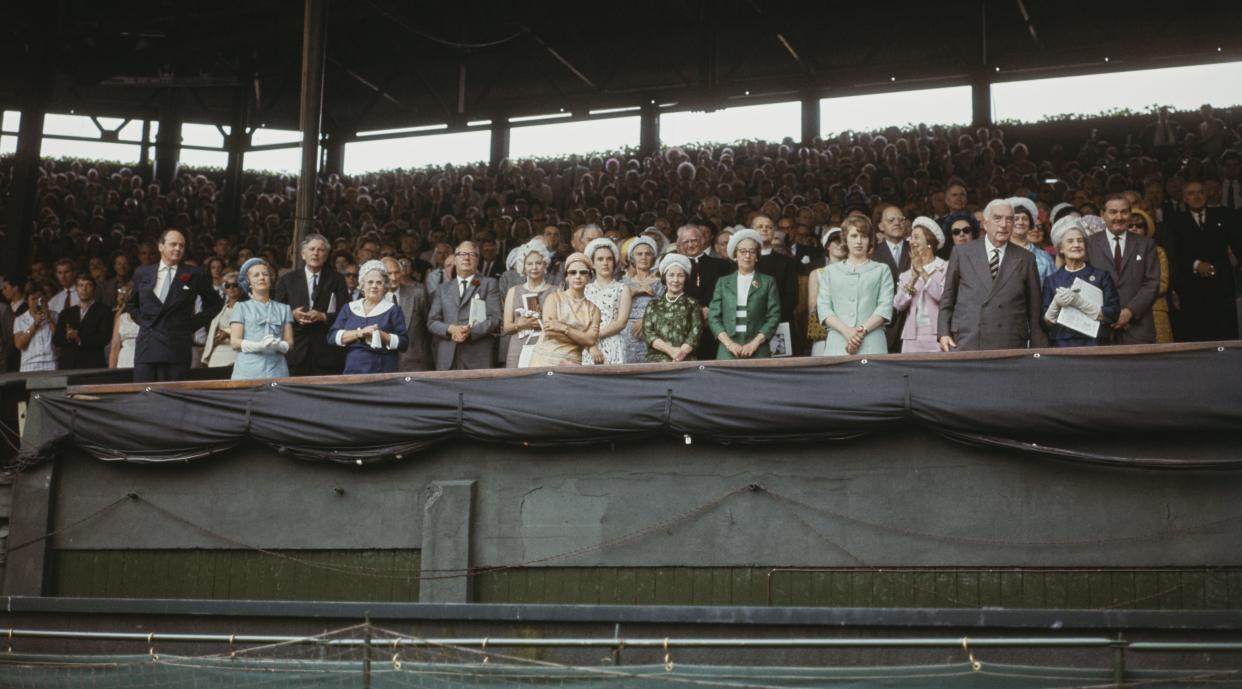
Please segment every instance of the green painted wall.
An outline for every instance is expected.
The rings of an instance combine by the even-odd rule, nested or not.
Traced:
[[[773,571],[769,600],[768,568],[670,568],[533,568],[504,570],[477,577],[474,600],[478,602],[615,604],[775,605],[786,606],[880,607],[1130,608],[1157,609],[1231,609],[1242,606],[1242,569],[1091,570],[910,569],[799,571]]]
[[[310,550],[261,552],[245,550],[149,550],[133,551],[99,550],[82,551],[62,550],[51,553],[51,596],[337,601],[380,601],[417,602],[419,591],[420,552],[413,550]]]
[[[883,607],[942,607],[1220,609],[1242,609],[1242,568],[1118,570],[906,569],[848,569],[788,571],[759,567],[717,568],[672,567],[594,568],[514,568],[481,574],[474,579],[474,601],[493,603]],[[420,558],[418,550],[349,551],[339,550],[257,552],[234,550],[54,551],[52,596],[281,600],[418,601]]]

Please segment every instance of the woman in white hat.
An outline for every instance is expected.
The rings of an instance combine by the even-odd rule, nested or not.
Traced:
[[[1010,242],[1035,254],[1038,275],[1041,284],[1057,270],[1056,263],[1052,256],[1035,244],[1030,241],[1029,233],[1035,227],[1038,216],[1038,210],[1033,201],[1025,197],[1013,197],[1008,200],[1014,210],[1014,222]]]
[[[621,262],[619,248],[612,240],[601,237],[591,241],[586,245],[584,253],[591,260],[596,279],[585,287],[586,297],[599,309],[601,316],[598,345],[583,353],[582,362],[585,366],[595,364],[599,359],[595,350],[603,354],[603,364],[624,364],[625,345],[622,331],[626,325],[631,307],[631,294],[629,288],[617,279],[617,268]]]
[[[1109,272],[1087,265],[1086,238],[1090,233],[1081,217],[1066,216],[1054,225],[1051,236],[1065,264],[1044,282],[1042,290],[1045,323],[1050,345],[1056,347],[1094,346],[1108,343],[1109,329],[1104,325],[1114,323],[1122,311],[1119,296]],[[1060,324],[1065,309],[1072,309],[1099,323],[1097,336],[1093,336]],[[1087,291],[1077,281],[1098,288],[1102,294],[1102,304],[1085,297]]]
[[[694,298],[685,293],[685,285],[691,271],[690,260],[683,255],[674,253],[665,256],[660,263],[659,272],[663,279],[665,288],[660,297],[654,299],[646,309],[643,320],[643,334],[647,347],[645,362],[660,362],[694,360],[702,328],[701,306]]]
[[[551,285],[546,280],[546,271],[550,254],[542,242],[532,240],[515,249],[516,255],[513,263],[518,266],[525,281],[510,287],[505,297],[501,335],[501,351],[505,356],[505,368],[517,368],[522,348],[525,344],[533,344],[540,333],[538,319],[546,298],[551,291]]]
[[[846,259],[846,251],[842,238],[840,227],[832,227],[824,233],[821,239],[825,252],[824,265],[813,270],[809,273],[807,281],[807,302],[809,306],[807,338],[811,345],[811,356],[823,356],[827,335],[827,330],[817,315],[817,304],[819,288],[819,278],[826,266]]]
[[[629,268],[622,281],[631,291],[631,306],[626,327],[622,332],[625,343],[624,359],[626,363],[637,363],[645,361],[648,348],[643,332],[643,325],[645,312],[652,302],[663,294],[664,288],[656,269],[658,246],[655,240],[645,235],[627,240],[627,261]]]
[[[716,359],[755,358],[766,358],[770,356],[769,342],[774,335],[780,319],[780,299],[773,277],[755,271],[763,240],[758,232],[749,228],[735,232],[727,247],[729,257],[736,262],[737,271],[721,277],[717,280],[707,315],[708,322],[712,335],[719,342]]]
[[[841,223],[848,254],[845,261],[827,266],[821,275],[817,303],[817,315],[828,329],[824,353],[830,355],[887,353],[887,343],[884,327],[892,318],[894,288],[891,272],[884,263],[871,260],[870,256],[874,246],[875,237],[870,219],[854,214]]]
[[[901,336],[901,352],[938,352],[937,328],[940,300],[944,285],[947,262],[935,254],[946,243],[946,237],[937,223],[929,217],[921,216],[913,221],[909,240],[911,268],[899,275],[893,307],[895,311],[909,311]]]

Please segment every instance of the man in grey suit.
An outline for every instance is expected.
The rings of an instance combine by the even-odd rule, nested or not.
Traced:
[[[1119,318],[1112,326],[1114,344],[1139,344],[1156,343],[1155,325],[1151,317],[1151,309],[1159,289],[1160,273],[1155,241],[1146,236],[1128,232],[1131,213],[1130,203],[1123,194],[1113,194],[1106,199],[1103,215],[1109,230],[1092,235],[1087,240],[1087,261],[1092,267],[1109,272],[1117,290],[1122,306]]]
[[[424,371],[432,369],[427,321],[429,302],[426,291],[421,283],[401,284],[398,278],[390,281],[389,297],[402,311],[407,327],[409,346],[404,352],[400,352],[398,360],[398,371]],[[396,258],[386,257],[381,260],[392,275],[401,275],[401,267]]]
[[[984,210],[985,237],[957,247],[952,252],[946,272],[939,313],[938,332],[941,351],[1007,349],[1048,346],[1047,338],[1041,326],[1041,291],[1034,255],[1025,249],[1009,244],[1014,216],[1012,206],[1003,199],[995,199]]]
[[[473,242],[465,241],[457,247],[454,254],[455,278],[437,286],[432,297],[428,320],[428,328],[432,335],[436,370],[486,369],[493,366],[497,332],[501,321],[501,310],[496,279],[478,275],[479,253]]]

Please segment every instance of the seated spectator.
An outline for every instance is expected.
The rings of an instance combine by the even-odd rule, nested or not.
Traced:
[[[96,299],[97,285],[94,277],[89,274],[82,274],[77,279],[76,289],[78,297],[78,306],[70,306],[61,312],[54,334],[54,344],[59,348],[58,368],[62,370],[75,369],[106,368],[105,348],[111,339],[113,321],[110,310]]]
[[[393,278],[380,260],[372,260],[363,264],[359,274],[364,295],[340,310],[328,336],[328,342],[346,348],[345,375],[394,372],[398,370],[398,353],[408,348],[408,336],[403,313],[387,296],[389,281]]]
[[[223,367],[232,366],[237,356],[231,345],[231,333],[232,313],[234,308],[244,295],[240,281],[239,272],[230,271],[223,274],[221,285],[225,302],[222,308],[207,329],[208,335],[201,360],[205,367]]]
[[[691,269],[690,260],[681,254],[671,253],[661,259],[659,273],[663,280],[663,288],[661,295],[652,299],[644,311],[641,330],[646,346],[644,361],[652,363],[691,360],[696,359],[695,353],[698,347],[702,325],[701,305],[684,291]]]
[[[821,274],[816,311],[827,330],[824,355],[887,353],[888,349],[885,328],[893,316],[894,285],[891,272],[886,264],[871,259],[876,237],[869,220],[860,216],[851,216],[841,223],[848,254],[845,261],[827,266]]]
[[[728,257],[736,262],[737,270],[717,280],[707,314],[707,320],[711,333],[718,343],[716,359],[730,359],[767,358],[771,355],[769,342],[774,335],[781,316],[780,298],[775,280],[771,276],[755,271],[763,242],[760,233],[752,229],[745,229],[734,233],[727,248]]]
[[[53,338],[56,326],[56,315],[49,310],[48,303],[50,296],[50,287],[30,280],[24,287],[27,311],[16,317],[13,325],[15,346],[21,352],[19,371],[23,372],[56,370],[56,354],[53,344]]]
[[[1109,332],[1105,325],[1115,322],[1121,310],[1119,297],[1109,272],[1087,265],[1087,231],[1079,218],[1065,217],[1053,227],[1052,237],[1065,264],[1045,282],[1042,291],[1042,301],[1044,309],[1044,320],[1048,328],[1050,344],[1055,347],[1073,347],[1103,345],[1109,343]],[[1073,308],[1099,322],[1098,335],[1092,336],[1059,324],[1058,320],[1064,309]],[[1100,288],[1103,295],[1103,304],[1096,304],[1081,294],[1074,284],[1078,279]]]
[[[584,253],[575,252],[567,257],[564,264],[564,290],[552,292],[546,299],[543,308],[543,333],[530,358],[529,366],[580,366],[585,353],[593,350],[600,354],[593,362],[603,364],[603,355],[595,346],[598,342],[601,316],[598,307],[585,297],[585,289],[592,276],[591,262]]]
[[[541,240],[535,239],[513,249],[513,261],[520,266],[525,282],[512,286],[505,295],[501,342],[501,351],[505,353],[504,367],[517,368],[523,347],[537,343],[540,332],[539,320],[544,309],[544,303],[552,291],[552,286],[545,280],[548,261],[551,255]]]
[[[938,324],[939,304],[944,285],[946,261],[935,254],[945,243],[945,237],[940,227],[930,217],[920,216],[913,221],[909,242],[911,254],[911,268],[900,275],[894,300],[894,309],[898,311],[908,311],[901,338],[901,352],[940,352],[936,334]]]
[[[263,259],[253,258],[243,264],[239,272],[240,283],[250,296],[248,300],[235,303],[230,321],[230,347],[238,353],[235,359],[231,378],[235,380],[288,377],[289,369],[285,356],[293,344],[294,335],[292,311],[288,304],[276,301],[271,294],[275,280],[274,269]]]

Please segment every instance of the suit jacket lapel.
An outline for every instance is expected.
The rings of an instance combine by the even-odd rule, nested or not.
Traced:
[[[1138,254],[1139,249],[1138,242],[1135,235],[1132,234],[1125,239],[1127,239],[1122,259],[1122,268],[1124,271],[1130,261],[1135,258]]]

